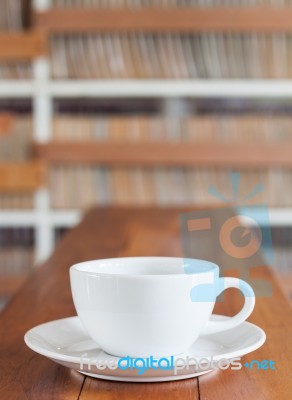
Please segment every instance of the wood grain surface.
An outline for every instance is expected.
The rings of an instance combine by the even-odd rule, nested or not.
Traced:
[[[47,11],[35,13],[34,20],[36,27],[52,33],[93,32],[188,32],[210,31],[231,32],[291,32],[292,28],[291,18],[292,10],[288,7],[255,7],[233,6],[231,7],[188,7],[172,8],[146,7],[128,10],[121,8],[67,8],[53,8]]]
[[[291,152],[291,145],[286,143],[282,144],[265,145],[261,143],[257,145],[253,144],[238,143],[234,144],[230,143],[226,144],[214,143],[216,144],[167,143],[163,142],[147,143],[97,143],[92,141],[86,142],[82,141],[73,143],[69,141],[58,141],[47,144],[34,144],[33,149],[35,156],[49,163],[56,164],[85,164],[113,166],[141,166],[145,167],[154,166],[182,166],[187,167],[194,166],[225,167],[243,167],[247,168],[258,167],[276,167],[291,168],[292,163]]]
[[[76,372],[61,366],[33,352],[25,346],[23,339],[25,332],[34,326],[47,321],[75,315],[70,289],[68,269],[74,263],[96,258],[149,255],[156,256],[181,256],[178,215],[184,210],[172,209],[97,209],[89,212],[79,226],[67,233],[56,249],[51,258],[42,266],[31,274],[24,285],[0,316],[0,398],[4,400],[15,399],[39,400],[44,399],[128,399],[166,399],[205,400],[209,399],[224,400],[232,399],[241,400],[286,400],[291,399],[292,320],[291,309],[267,267],[259,267],[254,274],[269,281],[273,286],[273,295],[269,298],[257,298],[255,309],[249,320],[266,330],[267,340],[262,348],[244,358],[244,361],[271,359],[276,363],[276,371],[243,368],[239,371],[226,370],[183,381],[149,384],[117,383],[84,377]],[[237,290],[232,289],[226,293],[223,301],[216,305],[215,312],[233,316],[242,305],[242,299]]]

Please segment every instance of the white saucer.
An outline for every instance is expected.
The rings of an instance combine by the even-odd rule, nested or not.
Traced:
[[[234,328],[224,332],[202,336],[197,340],[187,352],[174,357],[174,362],[180,362],[177,360],[191,358],[201,360],[199,365],[194,362],[175,373],[173,369],[158,369],[150,368],[141,375],[137,369],[106,368],[102,369],[97,368],[96,363],[101,360],[105,363],[116,362],[120,359],[102,351],[96,343],[92,341],[84,329],[78,317],[71,317],[42,324],[28,331],[24,337],[26,345],[37,353],[41,354],[62,365],[73,369],[92,377],[117,381],[140,382],[150,382],[167,381],[190,378],[201,375],[216,369],[213,364],[211,370],[209,361],[227,360],[245,355],[261,347],[265,341],[266,335],[262,329],[251,323],[245,322]],[[224,316],[212,315],[211,320],[221,320],[230,318]]]

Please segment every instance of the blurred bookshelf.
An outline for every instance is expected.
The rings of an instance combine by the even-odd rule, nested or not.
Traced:
[[[27,226],[26,227],[0,228],[0,309],[4,306],[5,302],[19,289],[32,270],[32,268],[34,261],[34,245],[35,241],[34,234],[34,228]]]
[[[214,1],[188,0],[36,0],[32,1],[2,0],[0,22],[0,234],[12,236],[6,232],[29,229],[33,231],[26,251],[31,255],[23,258],[30,264],[36,264],[48,257],[62,233],[80,221],[83,211],[94,205],[105,206],[214,206],[219,202],[209,194],[208,187],[215,186],[224,197],[231,200],[230,172],[241,172],[240,195],[245,196],[260,182],[266,190],[254,198],[254,203],[264,203],[270,206],[271,225],[277,229],[292,229],[292,105],[292,10],[290,2],[256,0]],[[11,238],[11,245],[3,240],[3,249],[17,247]]]

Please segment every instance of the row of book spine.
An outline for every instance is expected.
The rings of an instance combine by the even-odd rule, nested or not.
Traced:
[[[80,163],[80,165],[65,165],[51,166],[49,172],[49,187],[52,208],[79,208],[83,209],[92,205],[141,205],[154,204],[162,206],[173,205],[214,204],[219,201],[208,193],[211,186],[223,191],[225,198],[230,198],[231,193],[230,182],[230,169],[205,167],[189,168],[137,167],[110,167],[92,166]],[[154,116],[102,116],[86,116],[56,115],[53,120],[53,141],[84,142],[90,141],[101,142],[144,143],[148,142],[181,143],[232,143],[240,145],[243,143],[256,144],[264,143],[269,144],[282,143],[292,146],[292,118],[286,115],[268,116],[254,114],[241,116],[229,115],[214,115],[194,116],[183,118],[169,118]],[[242,198],[258,183],[263,183],[265,192],[254,200],[273,206],[288,207],[292,205],[290,192],[292,177],[292,170],[275,168],[240,169],[242,176]],[[28,116],[17,118],[12,133],[0,137],[0,161],[19,161],[29,159],[31,152],[31,121]],[[33,208],[33,196],[28,194],[20,195],[6,193],[0,196],[0,209],[14,208],[25,209]]]
[[[18,289],[32,269],[34,264],[34,229],[27,227],[5,228],[1,227],[0,230],[0,310],[5,305],[5,301]]]
[[[7,244],[7,245],[0,245],[0,313],[9,300],[19,289],[26,279],[33,268],[34,262],[34,253],[35,255],[34,245],[25,246]],[[1,230],[0,233],[2,236]]]
[[[288,78],[292,76],[292,60],[291,56],[292,40],[290,34],[250,34],[210,33],[186,34],[173,33],[161,34],[145,34],[141,33],[127,34],[112,33],[104,34],[55,35],[51,41],[51,52],[52,78],[57,79],[200,79],[233,79]]]
[[[104,206],[111,205],[144,206],[148,205],[165,206],[215,205],[223,202],[220,198],[214,197],[209,193],[214,186],[228,200],[232,203],[232,192],[230,184],[230,170],[220,171],[209,168],[191,169],[173,168],[169,169],[163,168],[112,168],[106,168],[83,166],[59,166],[52,169],[50,175],[50,188],[52,207],[57,208],[80,208],[85,209],[94,205]],[[283,171],[275,170],[262,171],[256,170],[240,170],[241,180],[242,200],[259,184],[264,186],[264,191],[251,200],[249,204],[264,204],[277,207],[291,207],[291,187],[292,171]]]
[[[116,116],[111,114],[102,116],[88,115],[56,114],[52,121],[52,140],[77,142],[88,141],[97,141],[148,142],[160,142],[179,143],[183,142],[198,143],[248,143],[252,144],[259,143],[271,144],[276,143],[292,144],[292,118],[288,113],[280,115],[250,114],[237,115],[233,114],[213,114],[195,115],[184,117],[170,117],[158,115],[137,115],[133,116],[129,115]],[[31,150],[33,125],[31,115],[12,116],[12,122],[9,132],[0,132],[0,161],[22,161],[30,158]]]
[[[215,114],[195,115],[184,117],[150,116],[145,115],[127,116],[93,116],[84,115],[76,116],[70,115],[58,115],[54,117],[52,126],[53,136],[52,140],[84,141],[89,140],[99,141],[146,142],[154,142],[158,141],[173,142],[212,143],[217,142],[232,143],[281,143],[285,142],[292,143],[292,117],[286,114],[282,115],[247,114],[240,115],[228,114]]]
[[[157,204],[163,206],[171,205],[214,204],[219,200],[209,195],[209,187],[214,186],[223,191],[225,198],[230,198],[230,171],[207,168],[104,168],[81,165],[79,166],[61,166],[52,168],[50,183],[53,207],[61,208],[66,207],[87,208],[93,203],[101,205],[113,204],[122,205],[138,205]],[[184,142],[201,143],[268,143],[272,144],[277,142],[291,144],[292,119],[288,116],[268,117],[259,115],[231,116],[194,116],[182,119],[138,116],[134,117],[68,117],[64,116],[56,118],[53,124],[54,140],[80,141],[84,140],[134,142],[162,141],[176,143]],[[265,194],[255,200],[275,206],[289,206],[291,203],[288,189],[282,194],[281,187],[288,188],[292,178],[290,170],[256,169],[242,172],[242,181],[243,197],[258,183],[263,183],[265,187]]]
[[[209,204],[214,205],[221,201],[209,193],[211,187],[215,187],[226,195],[224,196],[231,201],[230,170],[216,170],[209,168],[191,169],[167,168],[109,168],[81,166],[64,166],[52,167],[49,174],[50,178],[48,187],[51,200],[51,207],[55,209],[73,208],[84,209],[94,206],[122,205],[135,206],[144,205],[167,206],[178,205],[185,206]],[[239,170],[242,178],[242,199],[258,184],[264,184],[263,193],[256,196],[253,203],[263,203],[272,207],[292,207],[291,194],[292,170],[257,170]],[[0,210],[32,210],[35,204],[33,195],[20,193],[0,193]]]
[[[225,198],[230,199],[231,194],[229,169],[201,168],[106,168],[81,165],[79,166],[60,166],[52,168],[50,176],[50,183],[53,207],[62,208],[88,207],[93,203],[101,205],[113,204],[122,205],[138,205],[157,204],[161,206],[200,204],[215,204],[219,200],[209,195],[209,187],[214,186],[223,193]],[[54,140],[83,141],[91,140],[113,142],[150,142],[160,141],[176,143],[184,142],[201,143],[252,143],[281,143],[292,144],[291,130],[292,120],[289,116],[268,117],[259,115],[237,116],[209,116],[195,116],[181,119],[139,116],[133,117],[106,117],[102,118],[92,117],[68,117],[64,116],[56,118],[53,125]],[[266,169],[256,169],[250,170],[242,170],[242,197],[250,192],[257,183],[262,183],[266,189],[263,195],[257,197],[255,201],[267,203],[272,206],[291,206],[289,187],[292,177],[290,170]],[[285,186],[285,193],[281,190]]]
[[[49,58],[51,66],[52,79],[220,79],[287,79],[292,77],[292,38],[290,34],[230,34],[216,33],[188,34],[113,34],[55,35],[50,42],[50,53]],[[0,65],[0,79],[33,79],[32,67],[29,62],[9,63],[3,61]]]
[[[19,115],[19,116],[11,114],[12,121],[9,127],[9,131],[5,131],[1,132],[0,137],[0,161],[23,161],[28,159],[30,155],[31,151],[32,135],[33,128],[32,123],[32,119],[30,115]]]
[[[23,29],[23,18],[22,20],[24,2],[21,0],[1,0],[1,6],[0,4],[1,9],[0,14],[0,31],[19,31]]]
[[[31,270],[34,264],[34,247],[8,246],[1,246],[0,251],[0,281],[1,277],[8,276],[12,277],[26,274]]]

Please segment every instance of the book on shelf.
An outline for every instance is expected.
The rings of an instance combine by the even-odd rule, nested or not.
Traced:
[[[141,167],[137,166],[129,167],[93,166],[94,165],[60,165],[51,167],[50,189],[53,207],[59,208],[88,206],[95,204],[103,205],[107,204],[134,205],[146,204],[173,205],[213,204],[219,201],[208,193],[209,186],[216,186],[228,200],[231,194],[230,179],[230,168],[198,167]],[[79,142],[83,141],[118,142],[126,143],[137,142],[165,142],[178,143],[182,142],[214,144],[231,143],[269,144],[280,143],[292,144],[291,132],[292,120],[289,116],[267,116],[254,114],[241,116],[231,115],[192,116],[179,119],[153,116],[130,116],[108,117],[60,115],[54,118],[54,141],[66,141]],[[258,182],[265,186],[265,192],[257,197],[256,201],[263,201],[272,206],[290,206],[289,182],[291,178],[291,170],[282,168],[241,168],[242,180],[242,196],[246,195]],[[77,187],[83,188],[73,194],[72,190]],[[286,187],[285,194],[281,192],[281,187]]]
[[[264,33],[247,32],[184,32],[144,33],[140,31],[131,33],[114,32],[94,32],[55,34],[49,36],[50,52],[49,56],[53,79],[194,79],[287,79],[292,77],[292,59],[290,55],[292,39],[291,33],[279,32]],[[62,8],[87,7],[139,9],[146,7],[176,8],[180,7],[253,6],[289,6],[291,2],[256,0],[251,2],[247,0],[230,2],[213,0],[206,2],[199,0],[125,0],[121,1],[109,0],[90,1],[84,0],[73,1],[57,0],[50,3],[52,7]],[[18,0],[3,0],[1,4],[2,10],[0,17],[0,31],[19,31],[23,29],[23,14],[29,3]],[[33,79],[31,62],[6,63],[2,61],[0,67],[0,79]]]
[[[21,0],[1,0],[0,24],[0,32],[2,31],[13,32],[22,30],[24,26],[23,17],[25,2]],[[26,1],[27,5],[28,7],[28,3]]]
[[[0,134],[0,163],[14,162],[16,163],[30,160],[31,155],[32,133],[32,119],[30,115],[26,114],[17,115],[17,113],[1,113],[0,117],[6,117],[8,121],[7,126],[8,130]],[[0,194],[0,210],[18,209],[21,210],[33,209],[34,205],[34,198],[32,193],[20,192],[4,192]]]
[[[225,198],[230,198],[230,168],[206,166],[191,167],[135,166],[130,167],[120,166],[103,166],[84,163],[77,164],[63,163],[49,166],[49,187],[52,208],[85,208],[95,205],[145,205],[156,204],[162,206],[171,205],[214,204],[219,201],[208,193],[209,186],[216,186]],[[218,114],[195,115],[178,118],[174,118],[157,115],[126,115],[114,116],[110,114],[102,116],[89,115],[55,114],[53,121],[53,141],[83,143],[81,142],[136,143],[174,143],[236,144],[240,145],[244,143],[253,145],[265,143],[270,145],[284,143],[288,146],[292,145],[291,131],[292,127],[292,118],[286,114],[270,116],[259,114],[230,115]],[[288,168],[272,167],[239,168],[242,175],[242,197],[250,192],[257,183],[262,183],[266,191],[254,200],[264,202],[272,206],[291,207],[291,195],[290,191],[292,170]],[[0,161],[19,161],[30,160],[32,137],[32,121],[30,115],[15,116],[10,133],[0,136]],[[33,193],[0,193],[0,209],[33,209],[34,205]]]
[[[52,78],[57,79],[221,79],[287,79],[292,77],[292,60],[290,56],[292,37],[290,33],[225,33],[221,32],[177,33],[145,33],[141,32],[133,33],[102,33],[67,34],[54,34],[50,40],[50,57],[52,68]]]
[[[1,227],[0,230],[0,309],[3,301],[13,295],[19,288],[33,268],[34,262],[34,233],[33,229],[28,227],[24,228],[5,228]]]

